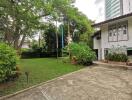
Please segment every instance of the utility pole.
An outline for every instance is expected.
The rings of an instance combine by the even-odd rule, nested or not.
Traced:
[[[56,21],[56,57],[58,60],[58,40],[57,27],[57,19]]]
[[[63,25],[61,26],[62,34],[62,56],[63,58],[63,54],[64,42],[64,34]]]

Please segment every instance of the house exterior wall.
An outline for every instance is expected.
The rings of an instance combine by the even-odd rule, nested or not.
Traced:
[[[110,48],[112,45],[117,46],[117,45],[124,46],[124,45],[130,47],[132,47],[132,17],[128,19],[128,40],[127,41],[123,41],[111,42],[108,41],[108,23],[107,25],[103,25],[101,28],[102,33],[101,36],[102,37],[101,42],[102,46],[101,44],[102,48]],[[119,20],[122,21],[123,21],[123,20]],[[123,19],[125,20],[127,19]]]
[[[132,12],[132,0],[123,0],[123,14],[128,14],[128,13]]]
[[[97,40],[95,37],[93,40],[94,45],[94,49],[98,50],[98,60],[101,60],[101,55],[102,57],[101,52],[101,40]]]
[[[128,18],[128,36],[128,40],[127,41],[123,41],[111,42],[108,41],[108,23],[107,25],[103,25],[101,28],[102,33],[101,36],[102,37],[101,41],[102,55],[102,59],[104,59],[104,49],[109,48],[113,47],[111,46],[117,47],[118,45],[121,46],[126,46],[127,48],[131,48],[132,46],[132,17],[130,18]],[[122,19],[124,20],[119,20],[122,21],[127,20],[127,19]],[[115,23],[117,23],[116,21]]]
[[[115,20],[113,23],[105,24],[101,26],[101,40],[99,41],[98,39],[97,41],[95,37],[94,40],[94,49],[98,49],[100,51],[98,55],[100,55],[102,56],[99,56],[99,60],[104,59],[105,59],[105,55],[104,50],[107,49],[112,48],[113,45],[114,47],[121,46],[126,46],[128,48],[132,48],[132,17],[128,17],[130,18],[124,18],[126,19],[119,20],[115,22]],[[125,21],[128,20],[128,40],[127,41],[123,41],[109,42],[108,39],[108,25],[111,24],[117,23],[120,22]]]
[[[94,45],[94,49],[100,49],[101,47],[101,40],[97,40],[96,38],[93,39]]]

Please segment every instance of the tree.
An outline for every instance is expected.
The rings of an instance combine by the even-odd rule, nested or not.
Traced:
[[[0,28],[1,32],[4,36],[4,42],[8,43],[8,44],[13,46],[16,49],[22,48],[21,47],[24,41],[25,37],[30,36],[37,31],[41,30],[39,29],[45,24],[41,23],[43,18],[46,16],[52,15],[51,14],[53,10],[52,5],[54,0],[20,0],[2,0],[0,3],[0,8],[1,6],[0,13],[0,19],[1,25],[2,27]]]
[[[88,45],[90,41],[91,43],[91,35],[93,32],[93,28],[91,27],[92,21],[87,18],[86,15],[85,16],[82,12],[78,11],[78,9],[72,5],[68,5],[70,6],[61,7],[57,7],[59,8],[57,9],[60,15],[60,17],[62,17],[64,25],[66,29],[65,28],[65,33],[67,36],[71,36],[71,37],[75,43],[76,42],[82,41],[87,42]],[[87,40],[83,38],[81,38],[85,35],[87,38]]]
[[[91,26],[91,22],[83,13],[78,11],[79,10],[75,8],[71,8],[71,11],[69,10],[70,13],[68,17],[69,17],[70,23],[70,34],[71,34],[74,41],[74,42],[83,41],[85,41],[81,38],[84,33],[88,41],[86,42],[89,42],[90,37],[91,39],[91,35],[93,32],[93,28]]]
[[[42,24],[41,22],[40,24],[40,19],[45,16],[49,15],[50,11],[50,3],[49,5],[48,0],[29,0],[2,0],[0,3],[0,8],[1,6],[0,13],[0,23],[2,27],[0,29],[1,32],[4,36],[4,42],[8,43],[8,44],[13,46],[16,49],[22,48],[21,47],[24,41],[27,36],[30,36],[37,31]]]
[[[57,53],[57,48],[58,49],[58,53],[59,56],[61,53],[61,33],[60,35],[58,30],[57,32],[58,42],[58,48],[57,47],[56,42],[56,26],[53,24],[51,22],[45,30],[42,36],[43,36],[43,41],[45,41],[45,43],[46,43],[44,48],[47,50],[45,51],[52,55],[53,53],[55,55]]]
[[[49,52],[56,52],[56,41],[55,43],[56,39],[56,28],[53,24],[49,24],[49,28],[48,26],[43,35],[43,36],[45,40],[46,44],[46,51]]]
[[[63,22],[65,27],[66,25],[67,27],[68,28],[64,30],[68,32],[65,32],[66,36],[71,33],[72,37],[75,32],[76,34],[75,30],[77,30],[79,34],[79,39],[81,34],[85,33],[90,34],[91,32],[90,22],[85,15],[78,11],[78,9],[73,6],[73,3],[76,1],[74,0],[1,0],[0,5],[0,35],[4,42],[5,42],[12,46],[17,50],[20,50],[26,37],[31,37],[41,31],[46,29],[46,24],[45,20],[50,22],[47,23],[52,23],[56,21]]]

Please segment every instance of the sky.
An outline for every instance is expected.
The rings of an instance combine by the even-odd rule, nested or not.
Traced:
[[[99,22],[103,21],[105,17],[105,12],[104,8],[105,4],[104,5],[104,0],[76,0],[75,6],[79,9],[79,11],[83,12],[88,18],[96,22],[96,23]]]

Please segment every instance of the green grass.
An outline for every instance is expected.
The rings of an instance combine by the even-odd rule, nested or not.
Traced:
[[[71,64],[65,63],[63,63],[61,59],[57,60],[55,59],[44,58],[40,59],[24,59],[20,60],[20,64],[19,65],[22,72],[22,74],[14,83],[13,81],[13,85],[10,86],[0,90],[0,96],[6,95],[26,88],[40,83],[43,82],[47,81],[52,79],[63,75],[80,69],[83,67],[79,66],[76,66]],[[29,83],[27,84],[25,72],[28,71],[29,73]]]

